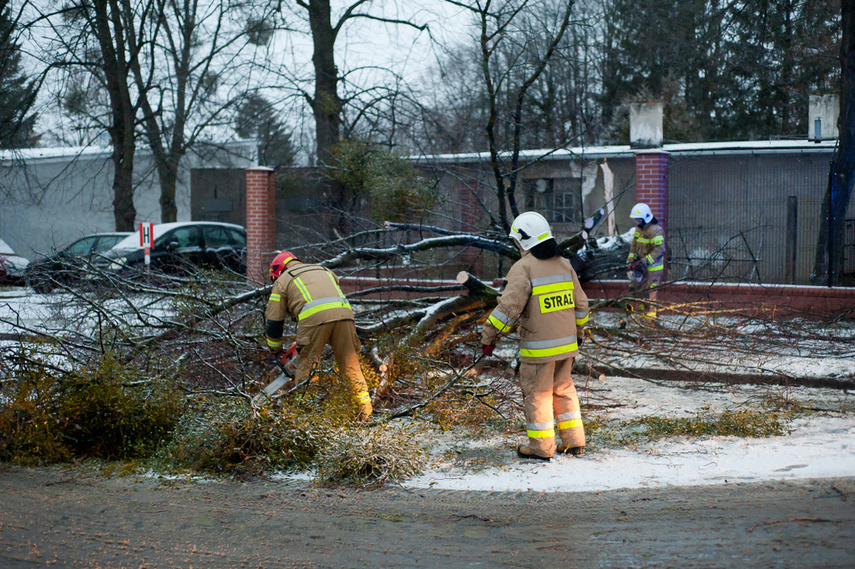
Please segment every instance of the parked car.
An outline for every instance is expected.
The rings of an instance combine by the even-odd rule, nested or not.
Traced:
[[[85,268],[87,264],[92,262],[94,257],[105,252],[133,233],[127,232],[111,232],[87,235],[73,242],[64,248],[51,255],[38,259],[30,264],[24,274],[24,279],[36,292],[47,293],[54,289],[57,283],[69,285],[76,284],[85,279],[86,272]]]
[[[0,282],[16,284],[23,282],[23,274],[29,263],[29,260],[15,253],[13,249],[4,241],[0,238]]]
[[[246,230],[238,225],[214,222],[174,222],[153,225],[154,243],[150,251],[150,270],[170,274],[185,275],[191,273],[198,268],[219,269],[226,269],[241,273],[246,271]],[[126,238],[107,251],[97,260],[95,264],[124,276],[145,270],[145,250],[140,244],[140,236],[135,234]]]

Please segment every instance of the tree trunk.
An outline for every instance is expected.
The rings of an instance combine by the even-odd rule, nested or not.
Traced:
[[[841,86],[840,109],[838,122],[839,134],[839,143],[831,167],[828,184],[822,207],[823,214],[818,238],[813,278],[816,284],[826,284],[830,286],[838,284],[843,257],[844,221],[852,193],[852,187],[855,180],[855,0],[842,0],[842,39],[840,56],[841,72]]]
[[[133,231],[136,214],[133,198],[133,177],[135,146],[134,130],[135,126],[135,108],[131,103],[124,44],[124,28],[121,17],[121,10],[114,0],[95,0],[93,6],[94,12],[92,26],[98,40],[103,60],[103,72],[110,101],[111,119],[112,123],[109,129],[113,149],[112,156],[114,167],[113,194],[114,219],[117,231]]]
[[[161,190],[159,202],[161,209],[161,223],[177,222],[177,214],[176,193],[178,170],[178,164],[180,157],[169,156],[164,159],[165,164],[160,165],[156,155],[158,175]]]
[[[311,0],[308,4],[309,19],[314,49],[312,60],[315,73],[315,92],[310,102],[316,124],[316,137],[317,159],[319,163],[326,163],[331,157],[331,147],[339,141],[340,133],[340,118],[342,103],[337,94],[338,76],[334,51],[336,36],[336,31],[331,24],[330,0]]]

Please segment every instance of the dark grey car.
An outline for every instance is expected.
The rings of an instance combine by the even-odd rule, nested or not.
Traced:
[[[150,251],[150,264],[148,268],[152,271],[177,275],[187,275],[199,268],[226,270],[242,273],[246,271],[246,233],[244,228],[238,225],[214,222],[178,222],[153,225],[154,243]],[[139,234],[128,237],[103,254],[96,262],[98,266],[122,276],[132,276],[146,270],[144,249],[140,244]]]
[[[87,265],[92,262],[93,257],[107,251],[133,233],[126,232],[110,232],[87,235],[73,242],[64,248],[50,255],[30,263],[24,273],[24,281],[38,293],[49,293],[59,284],[74,285],[85,279]]]

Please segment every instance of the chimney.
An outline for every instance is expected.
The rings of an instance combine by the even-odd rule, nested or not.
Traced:
[[[816,142],[835,140],[838,138],[839,134],[837,125],[839,113],[839,96],[835,94],[833,95],[810,95],[809,100],[808,133],[808,140]]]
[[[642,103],[631,103],[630,108],[630,147],[635,148],[658,148],[662,146],[663,140],[663,102],[644,102]]]

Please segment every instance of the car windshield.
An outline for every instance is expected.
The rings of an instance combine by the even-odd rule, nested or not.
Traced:
[[[107,235],[101,236],[96,245],[94,252],[100,253],[105,251],[113,247],[121,241],[127,236],[119,233],[119,235]]]
[[[71,255],[85,256],[89,254],[94,242],[97,238],[92,236],[81,239],[68,246],[64,253]]]

